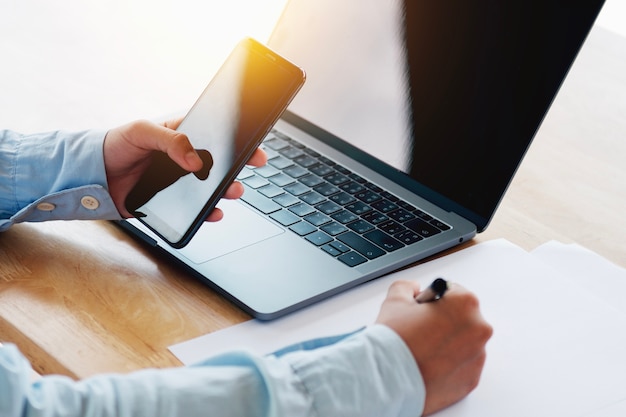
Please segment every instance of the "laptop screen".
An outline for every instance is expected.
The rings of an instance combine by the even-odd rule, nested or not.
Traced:
[[[567,1],[563,0],[510,0],[502,2],[479,0],[468,2],[380,0],[318,1],[290,0],[270,40],[270,46],[306,70],[307,83],[289,108],[291,112],[317,125],[399,172],[404,185],[426,193],[436,203],[473,221],[481,232],[490,220],[602,5],[604,0]]]

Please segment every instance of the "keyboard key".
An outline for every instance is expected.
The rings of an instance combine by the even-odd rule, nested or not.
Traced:
[[[283,187],[294,182],[293,178],[283,173],[269,177],[269,181],[280,187]]]
[[[332,236],[336,236],[348,230],[345,226],[339,223],[335,222],[332,222],[322,226],[320,229]]]
[[[376,185],[369,182],[366,182],[365,185],[369,188],[376,193],[379,193],[383,191],[383,189]]]
[[[433,217],[422,211],[418,209],[415,209],[413,212],[417,217],[425,221],[428,221],[433,220]]]
[[[353,213],[357,215],[362,215],[368,212],[373,210],[371,207],[359,201],[356,201],[356,202],[346,205],[345,208]]]
[[[350,267],[353,267],[361,264],[367,261],[367,259],[355,252],[351,252],[344,254],[337,257],[337,259],[341,261],[345,264]]]
[[[369,259],[374,259],[385,254],[385,252],[377,246],[353,232],[348,232],[338,236],[337,239],[343,243],[349,246],[361,254]]]
[[[273,197],[273,201],[279,204],[283,207],[287,207],[291,206],[300,202],[300,200],[296,197],[292,195],[287,193],[284,193],[274,198]]]
[[[331,245],[330,244],[326,244],[320,247],[323,250],[332,256],[336,257],[342,254],[342,252],[338,250]]]
[[[353,173],[348,176],[352,179],[352,180],[360,184],[364,184],[366,181],[366,180],[357,174]]]
[[[315,208],[312,207],[307,204],[303,203],[299,203],[289,207],[289,211],[290,211],[299,216],[302,217],[316,212]]]
[[[343,253],[346,253],[350,251],[351,249],[346,245],[336,240],[332,242],[328,245],[334,246],[333,247]]]
[[[274,136],[283,140],[288,144],[291,140],[287,135],[281,132],[274,129],[272,129],[271,134],[275,135]]]
[[[300,182],[307,186],[312,188],[325,182],[324,181],[323,179],[313,174],[310,174],[303,177],[298,178]]]
[[[386,222],[379,226],[380,229],[391,235],[396,235],[396,234],[406,230],[406,228],[398,223],[394,221],[390,221]]]
[[[394,211],[387,213],[388,216],[394,220],[400,223],[403,223],[410,220],[415,218],[415,216],[409,212],[404,209],[401,208]]]
[[[306,147],[305,145],[292,139],[287,137],[287,139],[290,145],[299,149],[300,149],[304,150]]]
[[[330,184],[326,183],[313,188],[313,189],[322,195],[327,197],[340,192],[340,190],[336,187]]]
[[[305,239],[314,244],[317,246],[321,246],[328,243],[332,241],[333,239],[325,233],[321,231],[317,231],[312,233],[305,236]]]
[[[316,192],[310,192],[303,195],[299,196],[300,199],[305,202],[313,206],[314,206],[326,200],[326,198]]]
[[[318,159],[323,163],[331,167],[336,165],[337,164],[333,161],[323,156],[320,156]]]
[[[289,226],[294,224],[300,221],[300,218],[286,210],[281,210],[270,214],[270,218],[278,222],[284,226]]]
[[[268,180],[262,177],[258,176],[255,175],[242,180],[241,182],[254,189],[262,187],[269,184]]]
[[[246,178],[248,178],[254,175],[254,173],[251,168],[245,167],[244,167],[237,176],[236,178],[240,181]]]
[[[336,168],[335,169],[341,173],[345,175],[350,175],[352,172],[348,169],[342,166],[338,165],[334,167]]]
[[[299,196],[306,193],[310,191],[310,188],[298,182],[291,184],[284,187],[284,190],[295,196]]]
[[[396,239],[407,245],[409,245],[418,241],[423,240],[423,236],[422,238],[419,234],[408,229],[395,235],[394,236]]]
[[[269,160],[268,159],[268,164],[276,168],[281,170],[293,165],[292,161],[282,156],[278,156],[274,158]]]
[[[290,231],[291,230],[300,236],[304,236],[313,232],[317,230],[317,228],[311,225],[311,224],[304,221],[300,221],[300,222],[294,224],[289,227]]]
[[[416,232],[420,235],[426,238],[441,232],[440,230],[430,224],[425,222],[417,218],[412,220],[405,223],[404,225],[408,228]]]
[[[333,173],[326,176],[323,178],[330,183],[336,186],[339,186],[343,184],[348,182],[349,180],[347,177],[337,172]]]
[[[383,198],[384,198],[391,201],[392,202],[398,202],[399,200],[399,198],[390,193],[386,191],[383,191],[380,193]]]
[[[302,150],[292,146],[290,146],[278,152],[286,158],[290,159],[294,159],[302,156],[305,155]]]
[[[380,230],[376,229],[376,230],[371,231],[364,234],[364,237],[368,239],[377,245],[389,252],[397,250],[405,246],[404,244]]]
[[[333,218],[333,219],[343,224],[346,224],[353,221],[358,219],[358,217],[354,214],[348,211],[344,210],[343,211],[336,213],[330,216]]]
[[[263,142],[265,146],[266,146],[276,151],[279,151],[288,147],[290,147],[288,143],[282,139],[278,138],[274,138],[270,139],[267,139]]]
[[[402,208],[407,211],[412,212],[416,210],[416,207],[404,201],[400,201],[396,203]]]
[[[374,210],[363,215],[362,218],[372,224],[375,225],[381,224],[388,221],[389,217],[381,213]]]
[[[273,159],[279,156],[278,152],[271,149],[263,144],[262,143],[261,147],[265,152],[267,156],[268,161]]]
[[[331,220],[329,217],[321,213],[317,212],[314,213],[309,215],[305,217],[305,221],[306,220],[310,223],[318,227],[330,222]]]
[[[309,148],[305,148],[304,151],[306,153],[311,156],[316,157],[314,158],[319,158],[320,156],[321,155],[317,152]]]
[[[257,189],[258,192],[269,198],[273,198],[284,193],[283,189],[272,184],[269,184],[265,186]]]
[[[364,190],[366,188],[356,182],[349,182],[340,186],[340,189],[350,194],[355,194]]]
[[[319,163],[317,159],[311,156],[305,154],[297,158],[294,158],[294,162],[295,162],[302,167],[307,168],[313,167]]]
[[[281,172],[278,169],[270,165],[264,165],[264,166],[257,168],[253,169],[256,174],[266,178],[276,175]]]
[[[310,168],[310,171],[317,175],[321,177],[323,177],[332,173],[335,172],[334,169],[324,164],[319,164],[314,167]]]
[[[367,222],[361,219],[354,222],[348,224],[347,226],[354,231],[360,234],[362,234],[370,230],[374,229],[374,226],[373,226]]]
[[[340,192],[340,193],[330,196],[329,199],[330,200],[342,206],[353,202],[357,200],[354,197],[349,194],[345,192]]]
[[[430,221],[430,225],[431,224],[441,230],[448,230],[451,228],[448,225],[436,219],[434,219]]]
[[[293,165],[283,170],[283,172],[290,176],[290,177],[298,179],[309,174],[308,170],[298,165]]]
[[[260,194],[254,189],[246,188],[244,194],[241,199],[255,208],[265,214],[269,214],[281,209],[280,208],[280,205]]]
[[[371,202],[371,206],[383,213],[388,213],[400,207],[388,200],[383,199],[379,201],[372,203]]]
[[[364,202],[370,204],[383,198],[380,195],[369,190],[365,190],[363,191],[355,194],[355,197]]]
[[[327,202],[320,204],[316,206],[317,210],[327,215],[330,215],[339,211],[342,210],[342,207],[335,203],[331,201],[327,201]]]

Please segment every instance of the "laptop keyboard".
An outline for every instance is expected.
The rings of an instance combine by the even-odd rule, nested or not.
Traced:
[[[268,155],[268,164],[258,168],[244,168],[237,178],[246,189],[242,200],[348,266],[353,267],[433,236],[451,228],[446,224],[393,195],[342,166],[280,132],[273,130],[261,145]]]

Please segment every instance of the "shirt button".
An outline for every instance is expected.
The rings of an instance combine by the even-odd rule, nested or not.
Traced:
[[[52,203],[47,202],[44,202],[37,204],[37,206],[36,206],[38,210],[48,212],[53,211],[56,207],[56,205]]]
[[[81,205],[85,208],[91,210],[95,210],[99,207],[100,203],[99,202],[95,197],[89,196],[85,196],[81,198]]]

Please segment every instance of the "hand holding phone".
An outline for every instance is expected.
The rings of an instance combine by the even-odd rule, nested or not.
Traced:
[[[179,248],[187,244],[272,127],[304,83],[305,77],[304,71],[261,44],[248,38],[240,42],[231,53],[179,126],[177,130],[186,134],[203,161],[203,168],[194,174],[183,170],[165,154],[156,152],[152,162],[128,196],[125,202],[127,210],[171,246]]]

